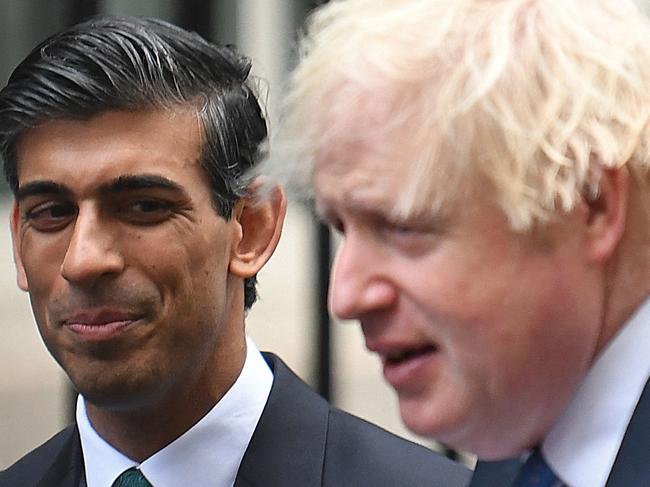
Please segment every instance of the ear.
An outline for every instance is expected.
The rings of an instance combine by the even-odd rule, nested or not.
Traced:
[[[14,199],[11,215],[10,222],[12,241],[13,253],[17,274],[17,283],[20,289],[24,291],[28,291],[28,284],[25,271],[20,253],[21,241],[19,230],[19,224],[20,214],[19,205]]]
[[[231,255],[229,270],[232,274],[242,278],[252,277],[264,266],[275,250],[280,238],[287,205],[285,194],[279,186],[275,186],[263,199],[256,197],[253,190],[251,196],[242,197],[237,203],[233,213],[233,218],[238,224],[239,233],[238,238],[234,243]]]
[[[587,208],[587,258],[594,263],[603,263],[611,257],[621,240],[625,230],[628,207],[630,177],[628,171],[624,168],[619,169],[606,169],[603,173],[595,195],[585,196],[584,201]]]

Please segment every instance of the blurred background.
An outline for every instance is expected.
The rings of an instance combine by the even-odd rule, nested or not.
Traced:
[[[276,352],[301,376],[340,407],[428,446],[435,447],[432,442],[410,435],[400,422],[395,394],[382,382],[380,363],[366,352],[359,328],[349,323],[330,323],[325,311],[325,295],[332,244],[327,230],[316,224],[309,209],[292,202],[280,247],[271,261],[259,275],[259,302],[255,304],[247,319],[248,331],[261,349]],[[276,107],[287,73],[295,61],[295,42],[299,28],[308,12],[320,2],[304,0],[0,0],[0,84],[4,85],[12,69],[41,39],[71,24],[99,13],[158,17],[197,32],[212,41],[235,45],[253,60],[254,74],[260,78],[260,90],[268,111],[272,131],[277,112]],[[5,185],[0,190],[0,393],[0,470],[4,469],[25,453],[49,438],[73,419],[73,394],[67,379],[45,350],[34,324],[27,296],[16,288],[8,221],[11,199]]]

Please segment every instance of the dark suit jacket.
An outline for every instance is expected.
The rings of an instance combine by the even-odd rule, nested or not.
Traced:
[[[650,459],[649,455],[650,447],[650,380],[646,385],[629,424],[606,485],[608,487],[633,487],[650,486]],[[518,460],[505,460],[498,462],[479,462],[472,480],[470,487],[509,487],[512,483],[521,464]]]
[[[382,487],[458,487],[468,485],[470,473],[468,469],[331,406],[289,370],[281,360],[272,354],[265,354],[265,358],[274,372],[274,380],[268,401],[240,466],[235,487],[273,487],[277,486]],[[77,428],[73,426],[63,431],[0,474],[0,487],[76,487],[85,485],[82,453]]]

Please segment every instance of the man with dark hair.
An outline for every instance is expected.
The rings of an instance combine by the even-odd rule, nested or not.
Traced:
[[[11,225],[19,287],[29,293],[38,328],[47,347],[80,393],[74,424],[0,474],[0,486],[101,486],[134,485],[177,486],[464,485],[467,470],[332,407],[310,390],[275,355],[261,355],[244,333],[244,313],[255,302],[255,276],[276,248],[287,203],[279,186],[262,196],[256,194],[257,183],[246,179],[246,171],[258,162],[260,144],[267,135],[266,123],[248,79],[250,62],[230,49],[211,45],[198,36],[157,20],[103,18],[80,24],[43,42],[17,67],[0,95],[0,144],[7,178],[15,197]]]

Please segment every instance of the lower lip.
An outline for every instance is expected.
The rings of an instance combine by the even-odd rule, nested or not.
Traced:
[[[431,375],[436,364],[439,354],[435,350],[424,354],[419,355],[398,363],[393,363],[384,361],[383,373],[386,380],[393,388],[400,389],[416,385],[423,381],[429,382],[432,378]]]
[[[65,326],[83,340],[92,342],[109,340],[114,338],[121,334],[135,322],[134,320],[128,320],[124,321],[119,321],[111,322],[99,325],[92,325],[76,323],[68,324]]]

